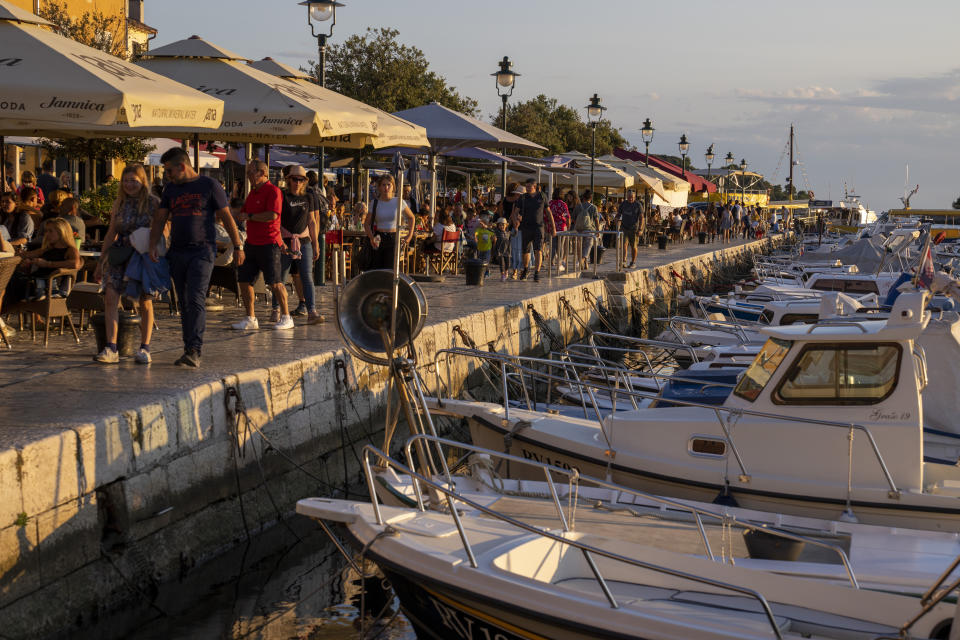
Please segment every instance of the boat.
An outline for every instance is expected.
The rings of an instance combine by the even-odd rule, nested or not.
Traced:
[[[641,638],[656,640],[687,638],[821,638],[946,637],[956,607],[935,598],[869,589],[825,579],[784,574],[718,562],[715,558],[652,547],[623,535],[625,526],[605,530],[591,523],[578,525],[566,515],[549,468],[539,464],[551,497],[538,503],[556,509],[556,527],[539,526],[498,510],[488,494],[470,492],[416,472],[369,445],[363,452],[371,503],[310,497],[297,503],[297,512],[325,523],[336,522],[345,527],[349,545],[377,564],[396,592],[402,609],[421,639],[460,638],[583,640]],[[372,461],[414,480],[415,501],[413,506],[388,506],[379,500]],[[428,493],[435,506],[446,506],[444,511],[427,508]]]
[[[767,341],[722,406],[674,399],[681,406],[615,412],[599,421],[546,415],[527,409],[504,410],[503,405],[436,398],[429,401],[432,412],[467,418],[474,444],[539,460],[654,493],[708,502],[721,498],[760,511],[777,511],[826,519],[855,518],[864,523],[948,531],[960,531],[960,425],[950,406],[955,396],[956,377],[936,376],[937,393],[921,396],[929,385],[927,353],[952,374],[960,337],[960,317],[954,311],[934,315],[923,309],[929,293],[901,294],[887,320],[834,319],[809,325],[764,327]],[[919,345],[921,334],[931,321],[939,328],[929,351]],[[848,368],[837,374],[840,361]]]

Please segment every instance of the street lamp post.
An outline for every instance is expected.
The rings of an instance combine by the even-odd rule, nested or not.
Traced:
[[[746,159],[741,159],[740,165],[741,173],[741,206],[745,206],[745,175],[744,175],[748,165]]]
[[[727,168],[733,163],[735,159],[732,153],[728,151],[724,159],[725,163],[723,168]],[[724,202],[727,202],[728,196],[729,198],[729,193],[725,187],[724,192]],[[724,183],[726,188],[726,177]]]
[[[333,0],[305,0],[297,4],[307,7],[307,15],[311,33],[318,40],[319,66],[318,80],[321,87],[325,87],[326,48],[327,38],[331,36],[336,22],[336,8],[344,5]],[[320,242],[317,259],[318,269],[315,270],[316,276],[315,280],[318,285],[326,285],[326,271],[325,267],[326,255],[326,242]],[[318,149],[318,166],[319,186],[323,185],[325,148],[321,145]],[[324,29],[323,24],[329,22],[329,28]]]
[[[707,180],[710,181],[712,163],[715,158],[714,150],[714,146],[712,143],[708,148],[705,154],[705,160],[708,167],[708,171]]]
[[[681,137],[678,143],[678,147],[680,152],[681,158],[681,176],[685,178],[685,158],[687,153],[689,149],[689,143],[684,132]]]
[[[649,147],[652,141],[654,133],[654,129],[652,126],[650,118],[646,118],[643,124],[641,131],[642,139],[645,145],[645,166],[649,166]]]
[[[506,55],[499,63],[499,69],[491,75],[495,77],[498,95],[502,101],[502,109],[501,128],[506,131],[507,109],[507,102],[513,91],[516,77],[522,75],[512,70],[512,63]],[[501,161],[501,198],[505,200],[506,194],[506,179],[507,165],[506,161]],[[506,155],[506,148],[501,150],[504,155]]]
[[[585,108],[587,112],[589,124],[592,130],[591,172],[590,175],[590,185],[591,195],[594,191],[595,175],[596,145],[596,130],[603,113],[607,109],[600,104],[601,100],[596,93],[590,98],[590,102]]]

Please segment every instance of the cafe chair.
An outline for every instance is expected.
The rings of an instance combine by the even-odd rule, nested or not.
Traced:
[[[21,260],[20,256],[10,256],[12,257],[0,258],[0,302],[2,302],[3,294]],[[4,331],[3,323],[0,323],[0,338],[5,346],[9,349],[13,349]]]
[[[8,312],[20,314],[20,325],[22,329],[22,315],[29,312],[31,319],[31,338],[36,341],[36,320],[38,315],[43,318],[44,326],[44,347],[48,346],[49,332],[52,319],[60,318],[60,335],[63,335],[63,322],[68,323],[76,341],[79,345],[80,340],[67,303],[68,298],[54,297],[54,291],[55,281],[61,278],[68,278],[71,290],[76,283],[77,269],[58,269],[47,277],[47,288],[45,300],[36,301],[22,301],[12,304]]]
[[[434,243],[430,243],[424,251],[428,265],[433,266],[437,274],[442,274],[446,268],[451,267],[455,276],[458,272],[459,264],[460,260],[461,234],[459,230],[453,232],[444,230],[442,237],[441,249],[449,243],[453,243],[453,248],[448,251],[438,251]]]

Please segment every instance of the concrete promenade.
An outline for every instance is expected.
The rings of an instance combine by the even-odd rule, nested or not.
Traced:
[[[224,294],[224,310],[209,313],[202,369],[186,370],[171,365],[181,352],[179,320],[158,304],[159,328],[152,343],[154,363],[145,367],[127,359],[116,366],[94,363],[95,342],[92,331],[83,332],[80,346],[68,334],[51,337],[48,349],[30,341],[29,330],[15,334],[12,351],[0,351],[0,618],[7,620],[3,634],[9,637],[51,633],[85,623],[105,611],[141,598],[148,583],[164,582],[217,555],[253,529],[267,525],[302,497],[329,490],[335,479],[358,475],[355,450],[376,434],[383,407],[384,380],[382,368],[350,361],[333,321],[333,286],[318,287],[320,307],[329,322],[285,331],[234,332],[228,326],[242,315],[231,294]],[[531,303],[559,332],[572,333],[572,323],[559,321],[562,295],[583,318],[594,318],[581,289],[607,301],[611,295],[672,295],[673,269],[695,280],[769,246],[769,240],[728,245],[685,243],[662,250],[643,248],[636,268],[619,281],[592,280],[570,275],[501,284],[495,267],[484,287],[466,287],[462,275],[423,285],[430,312],[417,346],[419,364],[426,365],[438,349],[463,345],[451,328],[459,324],[482,346],[493,340],[498,348],[515,354],[536,351],[542,339],[527,309]],[[253,429],[236,429],[226,409],[235,391],[243,398]],[[349,377],[345,386],[335,376],[335,362],[343,360]],[[461,384],[473,367],[452,370],[454,384]],[[257,305],[261,323],[270,310],[262,303]],[[258,429],[270,440],[270,448],[253,434]],[[314,478],[327,477],[326,488]]]

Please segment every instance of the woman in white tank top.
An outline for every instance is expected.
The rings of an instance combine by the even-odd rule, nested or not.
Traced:
[[[380,177],[377,184],[378,197],[371,204],[370,209],[364,220],[364,229],[373,249],[371,263],[367,269],[385,269],[393,267],[393,259],[397,238],[396,220],[397,200],[395,193],[396,186],[393,176],[388,174]],[[410,208],[404,204],[402,213],[406,231],[405,244],[410,249],[415,229],[415,220]]]

